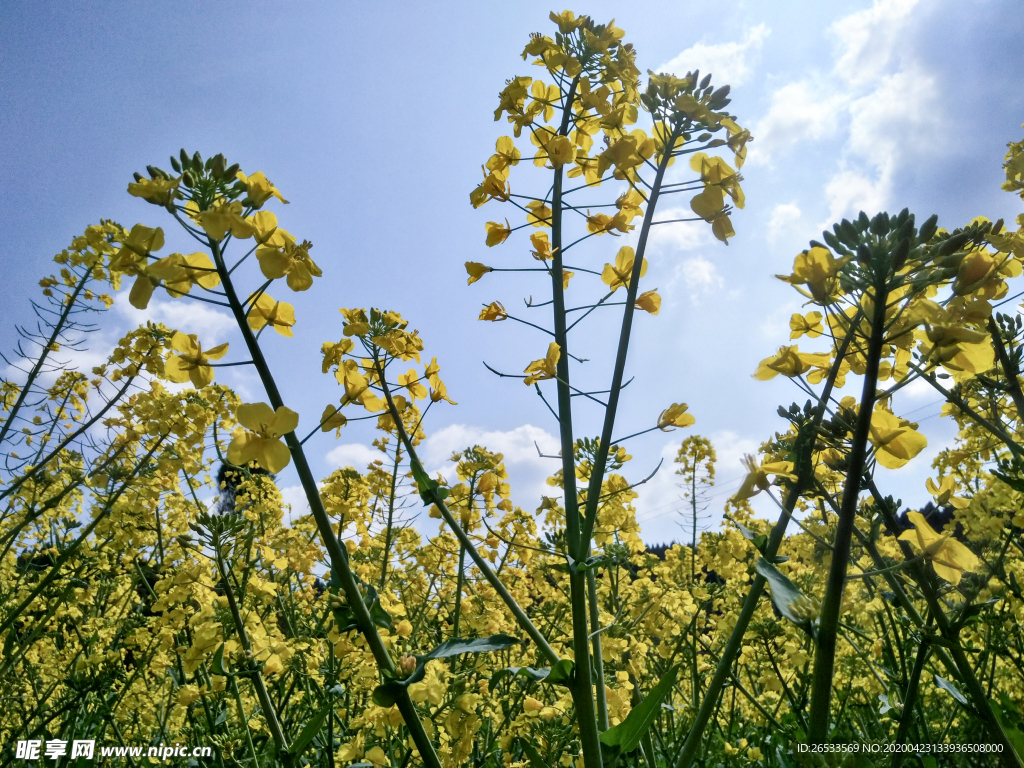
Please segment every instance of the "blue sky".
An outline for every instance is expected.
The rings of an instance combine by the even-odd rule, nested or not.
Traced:
[[[509,76],[538,73],[518,56],[531,31],[550,30],[547,4],[435,3],[59,3],[6,1],[0,8],[0,213],[3,223],[4,300],[0,304],[0,342],[10,350],[13,323],[26,317],[29,297],[50,256],[99,217],[169,227],[159,210],[125,194],[132,173],[185,147],[209,155],[221,151],[249,172],[263,170],[292,203],[275,209],[288,231],[310,240],[325,277],[295,302],[299,318],[294,340],[265,337],[267,351],[305,425],[338,396],[333,378],[320,375],[319,344],[341,337],[339,307],[375,305],[397,309],[422,333],[458,406],[431,411],[425,457],[439,469],[450,452],[478,441],[505,452],[518,505],[534,509],[553,462],[536,458],[533,441],[552,449],[554,424],[530,389],[486,373],[481,360],[514,372],[543,353],[547,341],[512,325],[475,322],[481,304],[497,299],[511,307],[544,287],[525,278],[494,274],[467,288],[463,264],[467,259],[501,266],[524,265],[528,240],[520,232],[498,249],[485,248],[483,224],[507,214],[494,204],[473,211],[467,197],[505,124],[492,122],[497,93]],[[800,397],[788,381],[755,382],[749,374],[788,339],[788,316],[801,307],[794,291],[771,276],[790,270],[793,256],[837,217],[908,207],[922,219],[935,212],[950,229],[980,214],[1010,220],[1019,212],[1013,197],[999,190],[1005,143],[1021,138],[1024,18],[1017,0],[864,0],[826,3],[594,2],[573,10],[616,22],[637,47],[641,70],[703,71],[733,85],[731,109],[755,137],[744,172],[747,207],[733,217],[737,235],[726,249],[698,225],[665,225],[652,244],[648,280],[666,299],[658,318],[642,318],[629,361],[634,382],[619,423],[645,427],[671,402],[686,401],[699,421],[693,429],[631,442],[633,476],[644,475],[688,433],[710,436],[719,450],[717,510],[742,477],[738,459],[782,426],[774,410]],[[121,300],[108,319],[112,330],[96,340],[96,355],[129,325],[149,317],[200,335],[206,345],[234,339],[228,319],[201,306],[163,298],[143,316]],[[950,433],[937,416],[936,398],[924,388],[909,388],[894,409],[920,421],[932,445],[915,463],[885,479],[892,494],[923,504],[930,458]],[[669,461],[637,502],[646,539],[676,538],[677,492]],[[373,433],[350,426],[338,441],[310,441],[313,462],[323,476],[340,463],[365,463]],[[580,344],[596,357],[612,345],[611,326],[598,322]],[[260,393],[238,368],[219,376],[249,399]],[[623,242],[602,238],[587,253],[599,269]],[[596,413],[580,411],[583,431],[597,432]]]

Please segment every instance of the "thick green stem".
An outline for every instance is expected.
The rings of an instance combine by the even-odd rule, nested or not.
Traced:
[[[334,578],[340,585],[360,631],[380,670],[384,673],[396,675],[396,665],[376,628],[364,602],[356,578],[349,565],[347,551],[334,533],[332,524],[324,506],[315,480],[306,458],[298,435],[294,431],[286,434],[285,439],[323,544],[326,549]],[[273,409],[281,407],[284,403],[262,351],[248,324],[246,314],[233,285],[218,242],[211,239],[209,243],[226,296],[255,368],[262,382]],[[407,690],[403,689],[398,698],[397,704],[422,760],[427,768],[441,768],[440,761]]]
[[[590,629],[595,672],[597,681],[596,692],[597,711],[600,731],[606,731],[610,726],[608,712],[607,697],[605,689],[603,659],[600,628],[599,606],[594,569],[589,569],[587,574],[590,620]]]
[[[764,551],[765,558],[770,560],[777,554],[799,497],[813,480],[813,468],[811,456],[817,431],[822,421],[842,362],[853,337],[854,330],[863,313],[858,311],[838,348],[814,415],[801,429],[798,437],[796,470],[797,478],[787,493],[780,516],[770,535]],[[759,573],[754,579],[731,634],[717,664],[715,674],[708,686],[674,767],[689,768],[697,754],[705,730],[716,709],[721,692],[732,673],[731,666],[742,645],[744,635],[766,584],[766,580]]]
[[[929,652],[929,644],[926,640],[920,645],[903,699],[903,709],[899,724],[895,744],[900,745],[905,743],[913,717],[913,712],[917,702],[919,691],[921,675]],[[903,753],[897,750],[891,768],[899,768],[902,762]]]
[[[562,219],[563,167],[558,165],[554,171],[552,194],[552,266],[551,270],[554,337],[561,351],[557,366],[557,406],[561,449],[567,548],[570,555],[579,560],[579,554],[589,549],[589,538],[585,543],[581,536],[581,525],[575,469],[575,443],[572,422],[570,376],[569,367],[570,357],[567,336],[567,319],[564,299],[562,237]],[[584,574],[570,573],[569,581],[572,618],[572,643],[574,654],[575,672],[571,688],[583,751],[585,768],[602,768],[601,747],[591,680],[591,663],[589,643],[586,578]],[[559,134],[568,135],[578,76],[567,93]]]
[[[482,574],[512,613],[520,627],[530,636],[543,656],[552,664],[557,663],[560,658],[537,627],[531,621],[525,611],[521,608],[486,560],[479,552],[466,532],[447,507],[444,501],[435,491],[431,496],[430,500],[439,510],[444,521],[451,529]],[[378,377],[391,415],[401,442],[405,447],[411,464],[425,474],[425,471],[412,442],[402,423],[400,413],[395,405],[390,389],[385,380],[383,370],[378,361],[377,367]]]
[[[873,288],[873,309],[861,400],[849,456],[846,482],[833,547],[832,557],[824,594],[817,634],[817,648],[815,653],[809,718],[808,739],[811,744],[827,743],[830,718],[830,708],[839,622],[863,473],[866,464],[868,439],[876,393],[879,365],[885,337],[885,319],[888,290],[885,271],[879,267],[880,276],[876,278]]]
[[[579,549],[580,553],[589,548],[590,540],[597,518],[597,511],[615,424],[618,403],[624,377],[635,307],[644,260],[644,255],[661,187],[672,155],[671,150],[678,136],[674,132],[667,142],[652,186],[639,236],[625,302],[613,374],[608,396],[601,436],[588,485],[588,493]]]
[[[221,550],[223,543],[219,536],[214,536],[212,543],[218,575],[225,592],[233,622],[241,644],[248,660],[253,661],[253,650],[235,596],[228,577],[227,569],[223,561]],[[275,709],[272,703],[262,674],[254,669],[247,675],[253,684],[266,722],[279,754],[283,756],[287,753],[288,745]]]

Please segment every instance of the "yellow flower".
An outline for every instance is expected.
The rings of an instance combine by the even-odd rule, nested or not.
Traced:
[[[235,176],[246,186],[248,194],[248,200],[253,208],[260,208],[271,196],[275,197],[283,203],[288,204],[281,194],[265,176],[262,172],[257,172],[248,177],[239,170]]]
[[[145,269],[146,275],[162,282],[169,295],[176,298],[189,293],[193,284],[197,284],[206,289],[211,289],[219,285],[221,281],[215,266],[207,254],[200,252],[187,255],[172,254],[155,262]]]
[[[797,255],[794,262],[793,274],[788,276],[776,275],[776,277],[795,286],[806,285],[808,290],[800,291],[820,305],[829,304],[839,289],[837,276],[842,267],[853,258],[848,256],[835,260],[830,251],[824,247],[816,246]]]
[[[659,314],[661,303],[661,296],[654,290],[643,292],[638,296],[635,303],[635,308],[651,313],[653,316]]]
[[[284,669],[281,657],[277,654],[273,654],[265,661],[263,668],[263,674],[268,676],[279,673]]]
[[[827,367],[831,357],[825,353],[800,353],[797,346],[782,346],[774,357],[762,360],[752,377],[761,380],[770,380],[780,373],[791,378],[804,373],[813,367]]]
[[[796,339],[805,334],[812,339],[822,335],[824,331],[822,320],[822,314],[816,311],[812,311],[805,316],[798,313],[793,314],[790,319],[791,339]]]
[[[606,263],[601,276],[602,280],[613,292],[620,287],[628,287],[635,262],[635,253],[632,247],[624,246],[617,253],[614,265]],[[640,273],[641,278],[645,275],[647,270],[647,262],[645,258],[641,264]]]
[[[890,469],[895,469],[903,466],[923,450],[928,445],[925,436],[916,431],[917,425],[898,417],[883,409],[875,409],[872,414],[869,437],[875,449],[875,455],[879,464]]]
[[[308,254],[312,244],[307,240],[298,245],[289,235],[280,246],[268,244],[258,248],[256,254],[263,275],[271,280],[287,276],[287,285],[294,291],[304,291],[312,286],[314,277],[322,276],[322,272]]]
[[[486,273],[493,271],[493,268],[487,266],[476,262],[466,262],[465,267],[469,277],[467,284],[472,284],[480,279]]]
[[[375,746],[366,752],[365,757],[366,760],[376,766],[386,766],[390,764],[384,751],[381,747]]]
[[[237,409],[236,418],[245,430],[235,435],[228,449],[228,461],[238,466],[243,466],[254,460],[268,472],[276,474],[286,467],[290,462],[290,453],[288,447],[278,438],[293,431],[298,426],[299,415],[283,405],[274,412],[267,403],[241,404]]]
[[[934,530],[920,512],[910,511],[908,517],[915,527],[902,533],[898,539],[909,541],[915,552],[925,555],[931,560],[936,573],[939,577],[954,585],[958,585],[964,572],[979,572],[981,560],[963,544],[952,537],[951,533],[940,534]]]
[[[368,319],[364,309],[345,309],[343,308],[339,310],[345,319],[345,323],[343,327],[343,334],[346,336],[362,336],[368,333],[370,329]]]
[[[556,367],[560,357],[560,346],[555,342],[551,342],[545,358],[533,361],[527,367],[524,372],[529,374],[524,380],[525,385],[531,385],[538,381],[543,380],[552,379],[556,377]]]
[[[336,435],[340,437],[340,429],[347,424],[347,419],[336,406],[328,405],[323,412],[320,420],[322,432],[327,432],[333,429],[337,430]]]
[[[354,348],[354,344],[351,339],[344,338],[337,342],[325,342],[320,349],[323,356],[322,371],[325,375],[330,368],[341,364],[344,355],[349,352]]]
[[[494,172],[500,172],[505,170],[510,166],[517,165],[521,157],[521,153],[514,145],[513,139],[507,136],[503,136],[496,140],[496,153],[490,158],[486,164],[487,169]]]
[[[278,225],[277,217],[273,212],[260,210],[246,220],[254,226],[254,238],[259,245],[268,245],[278,247],[283,246],[287,241],[295,242],[295,238],[289,233]]]
[[[989,334],[985,331],[956,324],[933,324],[926,327],[926,336],[931,345],[923,344],[921,350],[930,361],[940,364],[950,372],[956,382],[960,382],[970,378],[974,375],[984,373],[995,366],[995,355]]]
[[[487,233],[486,238],[486,244],[489,248],[505,241],[511,232],[511,228],[507,219],[503,225],[499,222],[486,222],[485,227]]]
[[[200,212],[194,215],[196,220],[212,240],[221,241],[229,231],[234,237],[242,239],[251,237],[256,232],[253,224],[242,216],[243,207],[241,201],[225,202],[216,203],[210,210]]]
[[[398,384],[406,388],[409,393],[414,404],[417,399],[425,399],[428,395],[427,389],[423,384],[419,383],[419,377],[415,369],[409,369],[406,374],[400,374],[398,377]]]
[[[481,312],[477,319],[497,322],[505,320],[508,316],[506,310],[500,302],[495,301],[485,307]]]
[[[738,501],[753,497],[763,490],[767,490],[771,485],[768,475],[773,475],[784,477],[790,480],[796,480],[796,475],[793,474],[794,464],[788,461],[764,462],[759,465],[754,456],[748,455],[743,458],[744,465],[748,468],[748,473],[736,494],[729,500]]]
[[[684,428],[690,426],[695,423],[695,417],[691,414],[687,413],[688,408],[688,404],[673,404],[661,413],[658,420],[658,427],[663,431],[671,431],[672,428]]]
[[[551,208],[541,201],[534,200],[527,203],[525,207],[528,209],[527,218],[527,222],[535,227],[541,228],[545,227],[550,228],[553,213]]]
[[[162,228],[151,228],[136,223],[122,243],[122,248],[111,258],[110,267],[112,271],[135,275],[139,275],[145,267],[149,252],[160,250],[164,244],[164,234]]]
[[[173,199],[181,181],[181,177],[173,179],[166,179],[162,177],[151,179],[142,179],[137,182],[129,183],[127,192],[134,196],[142,198],[155,205],[166,206],[170,204]]]
[[[171,382],[180,383],[190,380],[197,389],[210,385],[214,378],[214,370],[209,364],[209,360],[219,360],[228,352],[227,342],[204,352],[195,334],[186,335],[176,331],[171,340],[171,347],[181,354],[171,355],[165,363],[165,375]]]
[[[542,262],[552,258],[553,254],[547,233],[539,232],[531,235],[530,239],[534,249],[531,252],[534,258]]]
[[[257,300],[248,313],[247,319],[249,327],[254,331],[258,331],[269,325],[280,334],[287,337],[293,337],[292,327],[295,323],[294,309],[291,304],[276,301],[264,292]]]
[[[931,477],[926,480],[926,489],[935,499],[936,506],[941,506],[951,505],[959,510],[967,507],[971,504],[968,500],[954,496],[956,489],[956,481],[953,475],[945,475],[937,485]]]
[[[544,706],[542,702],[532,697],[526,696],[523,703],[524,711],[531,713],[536,713],[542,710]]]

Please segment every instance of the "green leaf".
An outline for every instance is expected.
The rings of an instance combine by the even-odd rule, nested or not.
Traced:
[[[1020,492],[1024,492],[1024,479],[1012,478],[1002,473],[993,470],[992,473],[1000,480],[1014,490]]]
[[[793,606],[796,601],[806,598],[795,585],[772,564],[762,557],[757,560],[756,571],[767,580],[770,588],[772,602],[780,613],[795,624],[805,626],[808,622],[807,615],[793,611]]]
[[[306,724],[296,740],[289,747],[288,752],[294,756],[298,756],[302,753],[318,732],[330,714],[332,705],[329,699]]]
[[[625,720],[600,735],[601,743],[622,755],[631,752],[639,746],[641,739],[654,722],[660,711],[660,706],[663,700],[670,695],[680,666],[675,664],[639,704],[630,711]]]
[[[520,737],[519,741],[530,762],[531,768],[550,768],[550,765],[543,758],[537,749],[527,740]]]
[[[434,494],[438,487],[438,482],[432,479],[423,468],[417,460],[410,463],[412,472],[420,496],[426,506],[434,504]]]
[[[227,675],[228,673],[224,665],[224,660],[225,644],[221,643],[214,655],[212,662],[212,670],[214,674],[221,675]]]
[[[967,698],[950,682],[937,674],[934,675],[934,680],[937,686],[951,694],[958,702],[964,705],[968,704]]]
[[[505,650],[522,642],[520,639],[502,633],[490,637],[467,639],[461,638],[447,641],[441,644],[427,654],[416,657],[422,662],[434,659],[448,658],[466,653],[484,653]]]
[[[561,685],[567,687],[571,685],[575,670],[574,662],[563,658],[554,664],[545,680],[549,684]]]
[[[373,691],[372,700],[380,707],[390,707],[396,703],[403,690],[423,679],[427,662],[436,659],[448,658],[468,653],[484,653],[505,650],[522,642],[517,638],[502,633],[491,637],[468,639],[456,639],[444,642],[426,654],[417,656],[417,665],[413,672],[406,678],[388,681],[377,686]]]
[[[523,677],[534,682],[543,682],[549,675],[552,669],[546,668],[518,667],[508,667],[496,671],[491,677],[489,681],[489,685],[492,689],[503,680],[507,678]]]

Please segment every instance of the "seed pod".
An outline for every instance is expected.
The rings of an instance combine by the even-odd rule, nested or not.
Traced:
[[[823,237],[826,243],[836,252],[845,253],[847,249],[841,243],[834,233],[827,231],[823,232]]]
[[[216,179],[221,179],[224,174],[226,163],[226,161],[223,154],[217,154],[207,162],[212,176]]]
[[[714,109],[718,109],[724,106],[729,93],[731,89],[730,85],[725,85],[713,92],[708,106]]]
[[[893,268],[897,271],[904,267],[910,251],[910,241],[909,237],[901,240],[893,253]]]
[[[961,249],[962,246],[972,238],[970,232],[960,232],[949,237],[936,249],[935,254],[936,258],[949,255]]]
[[[844,218],[839,225],[837,233],[843,243],[852,248],[856,248],[859,240],[859,235],[855,226],[849,221]]]
[[[872,219],[870,223],[870,228],[872,233],[880,237],[885,235],[889,230],[889,218],[887,213],[881,212]]]
[[[918,232],[918,238],[920,242],[925,243],[931,240],[937,230],[937,214],[934,214],[924,222]]]

